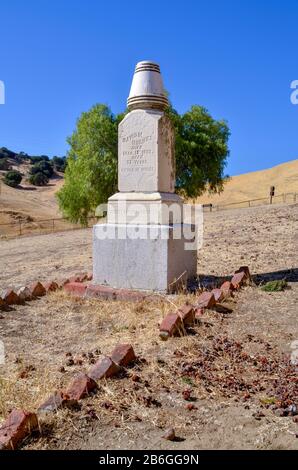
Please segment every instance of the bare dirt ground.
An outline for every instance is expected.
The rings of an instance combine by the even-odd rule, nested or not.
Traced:
[[[298,227],[298,206],[262,207],[205,214],[204,246],[197,256],[201,283],[214,285],[241,265],[250,265],[256,284],[242,290],[226,306],[231,312],[225,314],[215,311],[207,311],[202,322],[190,331],[188,336],[161,342],[158,337],[158,324],[164,315],[189,299],[195,302],[195,294],[181,295],[158,301],[131,303],[72,299],[59,292],[0,314],[0,337],[5,344],[6,364],[0,367],[0,416],[4,417],[13,406],[24,406],[32,410],[58,387],[62,387],[79,371],[87,370],[98,356],[109,353],[117,342],[131,342],[139,358],[138,362],[121,377],[104,382],[96,395],[82,401],[81,410],[62,410],[43,426],[42,435],[36,434],[23,444],[23,449],[214,449],[219,448],[298,449],[297,426],[292,417],[279,417],[276,409],[285,397],[297,403],[297,371],[284,356],[291,353],[291,344],[298,339],[297,311],[298,293],[297,239]],[[21,285],[37,279],[60,279],[79,272],[92,270],[91,230],[71,232],[31,237],[0,242],[1,286]],[[282,292],[269,293],[261,290],[257,284],[276,278],[288,278],[290,288]],[[174,426],[179,439],[175,443],[162,439],[164,429]],[[68,351],[79,358],[79,365],[68,365]]]

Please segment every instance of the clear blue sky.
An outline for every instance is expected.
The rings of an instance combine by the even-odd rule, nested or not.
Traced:
[[[239,0],[179,1],[171,0],[124,1],[112,0],[2,0],[0,6],[1,35],[0,52],[0,78],[6,85],[6,104],[0,106],[0,145],[31,154],[64,155],[67,149],[66,138],[73,130],[78,116],[97,102],[108,103],[116,114],[124,109],[135,64],[139,60],[153,60],[160,63],[166,88],[169,90],[174,107],[180,112],[184,112],[193,104],[205,105],[214,117],[227,119],[231,129],[230,155],[227,173],[231,175],[264,168],[286,161],[298,158],[298,107],[290,103],[290,83],[298,77],[298,42],[297,38],[298,0]]]

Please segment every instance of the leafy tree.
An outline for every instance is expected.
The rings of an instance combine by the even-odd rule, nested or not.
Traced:
[[[37,163],[36,163],[32,166],[30,170],[30,174],[33,175],[38,173],[42,173],[48,178],[52,177],[54,172],[52,164],[48,161],[41,161]]]
[[[22,175],[19,171],[13,170],[7,172],[4,179],[4,183],[7,185],[15,188],[21,183],[22,179]]]
[[[30,159],[32,164],[34,164],[38,163],[42,161],[49,161],[49,157],[45,156],[31,156],[29,157]]]
[[[61,157],[55,156],[52,158],[52,162],[55,170],[61,172],[65,172],[67,161],[66,157]]]
[[[43,173],[42,172],[39,172],[32,174],[29,179],[29,182],[34,185],[37,186],[43,186],[47,185],[48,181],[48,177]]]
[[[229,152],[228,147],[228,140],[230,133],[227,123],[223,120],[219,121],[214,120],[205,108],[200,106],[192,106],[190,110],[184,114],[180,116],[173,108],[169,108],[168,113],[174,125],[176,138],[175,143],[176,167],[176,189],[183,195],[190,198],[196,198],[207,190],[213,193],[218,193],[223,190],[224,178],[224,170]]]
[[[82,114],[77,123],[77,128],[68,140],[70,147],[65,175],[65,184],[57,195],[60,208],[71,221],[86,224],[88,216],[92,214],[98,205],[107,201],[108,197],[117,191],[117,131],[119,122],[123,119],[124,114],[115,116],[106,105],[97,104],[90,111]],[[224,175],[224,169],[229,151],[228,147],[229,129],[225,121],[215,121],[204,107],[192,106],[187,113],[180,115],[171,107],[167,110],[175,129],[176,139],[176,190],[186,197],[195,198],[206,190],[213,192],[219,192],[223,189]]]
[[[115,117],[107,106],[98,104],[92,107],[90,111],[83,113],[77,123],[77,128],[68,140],[70,147],[67,160],[64,185],[57,195],[60,207],[65,215],[72,221],[86,224],[87,218],[95,209],[98,205],[107,201],[107,198],[117,190],[117,128],[122,116]]]

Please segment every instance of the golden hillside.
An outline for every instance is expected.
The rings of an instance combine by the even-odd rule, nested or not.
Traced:
[[[64,180],[62,176],[56,175],[56,177],[51,179],[49,184],[44,187],[36,187],[31,185],[27,180],[30,167],[29,163],[22,163],[24,164],[12,165],[12,168],[21,171],[24,176],[20,188],[13,188],[6,185],[1,181],[1,177],[4,176],[5,172],[0,172],[0,224],[10,223],[20,219],[25,221],[29,217],[35,220],[54,218],[61,217],[55,196],[55,192],[60,188]]]
[[[198,203],[206,204],[211,203],[217,205],[243,201],[245,200],[268,197],[270,186],[275,186],[275,194],[280,195],[284,193],[298,192],[298,160],[294,160],[289,162],[281,164],[272,168],[240,175],[232,177],[225,185],[224,192],[220,195],[210,195],[206,193],[197,199]]]

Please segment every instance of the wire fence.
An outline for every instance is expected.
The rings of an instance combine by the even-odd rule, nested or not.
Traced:
[[[83,227],[79,224],[70,223],[66,218],[57,218],[38,220],[34,220],[30,217],[25,219],[20,216],[10,223],[0,224],[0,239],[12,238],[30,235],[46,234],[51,233],[82,229]],[[219,205],[209,204],[204,204],[203,208],[205,212],[214,212],[224,210],[258,206],[270,204],[271,200],[268,198],[262,198],[246,200]],[[272,204],[289,204],[298,202],[298,193],[283,193],[272,198]],[[88,217],[86,228],[89,228],[98,222],[98,217]]]
[[[249,207],[253,207],[262,205],[281,204],[289,204],[298,202],[298,193],[294,192],[289,193],[283,193],[279,195],[275,195],[273,198],[268,197],[253,199],[245,200],[223,204],[204,204],[203,207],[204,211],[211,211],[209,212],[224,210],[229,209],[233,209]]]

